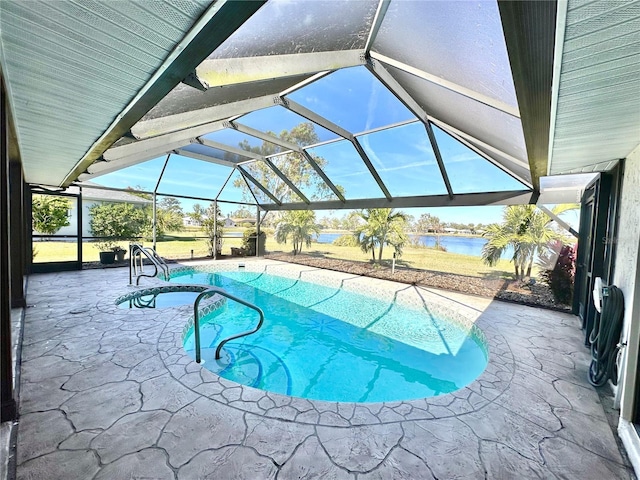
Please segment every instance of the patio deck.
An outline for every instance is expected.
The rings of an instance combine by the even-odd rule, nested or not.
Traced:
[[[150,310],[118,310],[113,305],[114,298],[130,290],[127,269],[117,268],[30,276],[24,332],[17,459],[17,479],[92,479],[137,478],[172,479],[233,478],[244,479],[291,478],[364,479],[588,478],[627,479],[636,477],[620,453],[597,392],[585,380],[589,359],[577,319],[570,315],[432,289],[425,289],[333,272],[325,274],[366,287],[372,282],[394,294],[417,296],[446,306],[475,321],[487,335],[491,357],[486,371],[471,385],[451,394],[417,401],[358,404],[310,401],[265,392],[220,379],[191,360],[180,347],[180,337],[191,307]],[[255,261],[262,265],[304,275],[317,273],[317,269],[271,261]]]

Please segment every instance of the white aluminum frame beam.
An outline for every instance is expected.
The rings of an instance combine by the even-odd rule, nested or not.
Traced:
[[[253,152],[241,149],[207,139],[199,138],[196,140],[202,145],[228,152],[234,154],[247,157],[257,161],[263,162],[295,193],[306,203],[310,203],[306,196],[269,160],[263,156]],[[240,165],[250,162],[239,162]]]
[[[175,154],[194,159],[216,164],[233,168],[237,167],[237,164],[222,159],[188,151],[181,149],[173,150]]]
[[[240,101],[177,114],[150,119],[139,122],[131,128],[132,134],[139,139],[144,139],[188,129],[239,116],[258,110],[274,106],[273,95],[266,95],[259,97]]]
[[[286,108],[334,133],[339,136],[350,141],[363,161],[386,198],[390,201],[393,198],[364,150],[354,135],[350,132],[336,124],[292,100],[280,97],[281,104]]]
[[[390,4],[391,0],[380,0],[378,5],[374,19],[365,45],[365,49],[366,55],[370,55],[370,51],[380,29],[387,11]]]
[[[228,122],[230,128],[232,128],[242,133],[255,137],[272,144],[280,146],[289,150],[300,152],[302,151],[302,147],[294,143],[286,141],[259,130],[252,128],[233,120]]]
[[[520,113],[518,108],[494,98],[480,93],[468,88],[442,78],[398,61],[391,58],[375,52],[371,52],[370,55],[373,59],[396,68],[417,77],[442,87],[488,106],[502,112],[520,119]]]
[[[335,51],[289,54],[223,59],[206,59],[196,69],[196,75],[200,81],[210,88],[249,83],[277,78],[290,77],[329,71],[365,64],[364,50],[344,50],[342,51]]]
[[[262,208],[268,211],[300,210],[337,209],[390,208],[436,207],[459,206],[515,205],[526,204],[534,204],[538,198],[538,193],[527,190],[480,193],[459,194],[451,198],[447,195],[399,197],[395,197],[391,202],[385,198],[377,198],[350,200],[343,202],[337,200],[313,202],[309,205],[302,203],[272,204],[261,204]]]
[[[245,150],[225,144],[207,139],[205,138],[199,137],[195,138],[196,142],[207,147],[214,148],[220,150],[240,156],[249,158],[251,159],[264,161],[265,157],[254,152]]]
[[[123,169],[170,153],[173,150],[168,150],[164,147],[160,149],[160,148],[134,154],[129,156],[107,161],[108,160],[99,161],[95,162],[89,166],[87,170],[78,177],[80,180],[85,181],[93,177],[99,176]]]
[[[265,187],[247,171],[240,166],[236,166],[237,169],[245,179],[250,181],[257,187],[266,195],[275,202],[276,206],[283,206],[282,202],[278,199]],[[260,204],[256,197],[256,201],[260,206]],[[307,203],[303,205],[308,205]]]
[[[381,63],[371,60],[366,67],[417,117],[425,124],[432,122],[447,131],[453,131],[485,148],[513,161],[528,171],[528,163],[502,152],[498,149],[487,144],[429,115],[406,91],[384,67]],[[500,162],[474,149],[473,150],[488,161],[528,187],[532,182],[522,177]],[[468,143],[462,142],[468,146]]]
[[[196,137],[224,129],[226,125],[224,121],[216,121],[188,129],[169,133],[141,140],[138,140],[124,145],[112,147],[106,151],[103,156],[107,161],[111,161],[152,150],[160,150],[164,148],[168,151],[190,144]]]
[[[286,148],[291,151],[296,152],[302,155],[326,184],[341,201],[345,200],[342,194],[315,161],[310,154],[297,144],[280,139],[259,130],[251,128],[236,121],[231,121],[229,123],[230,127],[238,131],[276,145]],[[283,155],[287,152],[282,152],[280,153],[273,156]]]

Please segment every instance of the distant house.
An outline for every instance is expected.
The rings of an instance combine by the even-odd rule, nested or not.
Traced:
[[[232,218],[228,216],[227,217],[224,221],[224,226],[227,227],[234,227],[241,226],[245,224],[249,224],[253,226],[255,226],[256,222],[256,218]]]
[[[114,203],[128,203],[140,206],[151,205],[153,201],[125,192],[99,189],[97,184],[90,182],[84,182],[82,185],[82,237],[91,237],[89,208],[95,204]],[[71,198],[72,205],[69,211],[68,217],[70,225],[62,228],[55,234],[59,235],[76,235],[76,229],[78,214],[78,209],[77,202]],[[79,187],[72,186],[66,191],[74,195],[79,193]],[[37,236],[37,231],[33,233]]]
[[[183,217],[183,225],[186,226],[201,226],[201,222],[197,221],[191,217],[187,215],[186,215],[184,216]]]

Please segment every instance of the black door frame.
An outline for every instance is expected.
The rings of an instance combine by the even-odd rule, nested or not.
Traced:
[[[586,187],[581,200],[581,212],[576,269],[573,306],[573,313],[581,319],[582,327],[585,331],[585,345],[589,345],[589,338],[595,319],[596,311],[593,301],[593,288],[596,276],[602,278],[603,284],[608,285],[612,279],[615,265],[619,208],[619,199],[622,187],[624,167],[624,161],[620,160],[614,168],[601,174]]]
[[[31,199],[33,194],[42,195],[58,196],[74,198],[76,200],[77,210],[76,235],[37,235],[40,237],[45,237],[53,239],[58,238],[76,238],[77,251],[76,260],[70,261],[48,262],[36,263],[32,261],[30,271],[32,273],[47,273],[63,271],[82,270],[82,243],[83,239],[82,232],[82,197],[81,192],[76,194],[65,192],[54,192],[41,189],[36,189],[30,188],[29,197]],[[31,239],[31,253],[33,250],[33,239]]]

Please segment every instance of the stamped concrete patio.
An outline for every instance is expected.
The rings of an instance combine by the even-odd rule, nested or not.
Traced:
[[[114,298],[129,291],[127,270],[122,268],[30,276],[24,333],[17,459],[19,479],[122,479],[126,478],[183,479],[217,478],[222,479],[368,479],[539,478],[602,479],[635,478],[619,451],[596,391],[585,380],[589,360],[575,316],[446,292],[267,261],[246,262],[248,268],[270,268],[302,277],[321,274],[357,289],[384,288],[391,298],[409,297],[444,307],[474,321],[486,334],[491,361],[483,374],[469,386],[449,395],[405,402],[353,404],[310,401],[260,391],[221,379],[192,361],[181,348],[182,332],[190,314],[191,306],[152,310],[121,310],[114,307]]]

